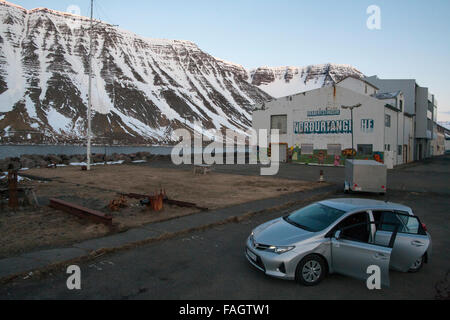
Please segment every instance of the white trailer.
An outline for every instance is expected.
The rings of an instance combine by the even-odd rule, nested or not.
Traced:
[[[371,160],[347,160],[346,163],[345,192],[366,192],[383,194],[387,192],[387,168],[384,164]]]

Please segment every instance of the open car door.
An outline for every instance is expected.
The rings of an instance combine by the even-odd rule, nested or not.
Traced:
[[[337,273],[365,281],[369,278],[370,274],[367,273],[370,266],[376,266],[380,268],[381,274],[381,285],[384,287],[390,287],[389,274],[390,260],[396,235],[395,231],[391,236],[391,240],[387,246],[369,243],[369,236],[366,240],[362,240],[358,234],[363,226],[367,227],[369,231],[374,223],[365,223],[347,227],[337,231],[332,239],[332,247],[331,251],[332,261],[332,268]]]
[[[399,226],[391,257],[391,267],[396,270],[404,272],[408,272],[415,262],[423,257],[428,250],[430,243],[430,238],[424,230],[420,221],[417,217],[397,211],[374,211],[373,214],[379,222],[376,227],[375,240],[375,244],[384,246],[388,245],[394,229],[393,225],[396,224]]]

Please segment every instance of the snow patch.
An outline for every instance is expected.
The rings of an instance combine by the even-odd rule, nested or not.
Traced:
[[[65,132],[70,129],[71,123],[72,125],[72,121],[71,119],[66,117],[53,108],[51,108],[47,113],[47,118],[48,122],[53,129],[60,132]]]

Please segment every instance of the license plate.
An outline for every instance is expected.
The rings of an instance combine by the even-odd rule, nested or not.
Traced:
[[[257,256],[249,250],[247,248],[247,252],[248,256],[254,261],[257,262]]]

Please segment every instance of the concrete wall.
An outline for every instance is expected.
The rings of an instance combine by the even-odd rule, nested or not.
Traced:
[[[385,127],[385,141],[386,151],[392,152],[392,162],[395,166],[403,164],[403,145],[404,140],[403,131],[404,118],[403,113],[386,108],[385,114],[391,116],[391,127]],[[399,146],[401,145],[402,149],[399,153]]]
[[[407,162],[413,162],[415,158],[414,159],[415,153],[414,155],[415,149],[415,121],[414,117],[412,117],[404,116],[405,127],[404,128],[405,135],[404,136],[404,143],[407,147]]]
[[[421,139],[432,139],[432,132],[428,130],[428,117],[428,88],[421,87],[417,87],[416,94],[416,138]]]
[[[437,128],[436,127],[435,134],[436,140],[435,138],[432,142],[433,156],[439,156],[445,154],[446,148],[446,146],[445,135],[437,130]]]

